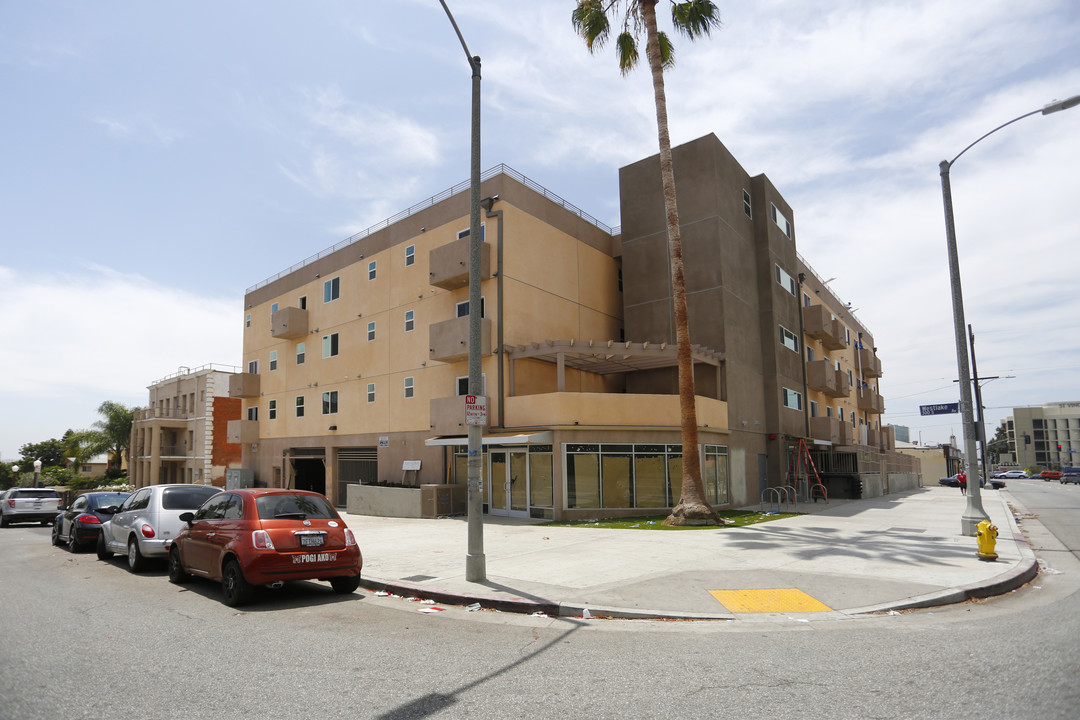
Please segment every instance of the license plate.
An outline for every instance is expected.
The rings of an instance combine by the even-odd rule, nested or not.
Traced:
[[[300,535],[300,545],[306,547],[322,547],[325,543],[325,536],[321,535]]]

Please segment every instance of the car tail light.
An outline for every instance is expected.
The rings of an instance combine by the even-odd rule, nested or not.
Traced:
[[[140,528],[140,531],[144,537],[150,539],[154,538],[156,534],[152,526],[144,523]]]
[[[101,524],[101,521],[96,516],[92,515],[83,515],[78,518],[78,522],[84,524]]]
[[[346,547],[351,546],[355,546],[356,544],[355,538],[353,533],[351,529],[345,528],[344,532],[345,538],[345,543]]]
[[[15,504],[15,503],[14,499],[9,499],[7,502],[10,508],[14,508]]]
[[[263,549],[274,550],[275,548],[273,543],[268,533],[264,530],[256,530],[252,532],[252,542],[254,547],[258,549]]]

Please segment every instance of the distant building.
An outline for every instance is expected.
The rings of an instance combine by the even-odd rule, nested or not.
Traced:
[[[999,457],[1000,464],[1036,469],[1059,469],[1064,466],[1080,466],[1080,401],[1047,403],[1040,406],[1014,408],[1011,416],[1005,419],[1009,446],[1008,451]]]
[[[900,447],[900,443],[910,443],[910,428],[906,426],[894,425],[890,424],[886,426],[892,429],[898,449]]]
[[[526,517],[582,518],[666,511],[680,499],[682,452],[667,237],[656,155],[620,169],[622,230],[611,229],[504,165],[484,175],[481,193],[492,200],[484,217],[481,308],[468,307],[469,185],[461,184],[247,290],[244,301],[244,373],[231,378],[232,396],[243,400],[242,417],[228,431],[258,483],[315,490],[352,509],[352,496],[375,496],[365,486],[446,484],[464,488],[467,460],[463,397],[468,387],[468,315],[480,312],[487,419],[482,457],[486,513]],[[837,492],[873,496],[918,484],[918,462],[894,451],[893,430],[882,427],[881,364],[872,334],[796,250],[794,212],[765,175],[750,176],[714,135],[674,148],[695,374],[701,460],[707,500],[718,508],[756,504],[766,488],[797,482],[788,469],[797,450],[809,455]]]
[[[963,469],[963,453],[955,446],[948,444],[937,446],[923,446],[910,443],[897,441],[896,449],[898,453],[919,459],[921,466],[921,486],[937,486],[940,478],[950,477]]]
[[[226,468],[239,467],[241,463],[241,447],[227,440],[228,422],[241,418],[241,402],[229,396],[229,379],[238,373],[239,368],[216,365],[207,365],[196,369],[182,368],[177,372],[148,386],[149,400],[147,408],[136,411],[131,433],[129,479],[135,487],[166,483],[186,483],[224,485]]]

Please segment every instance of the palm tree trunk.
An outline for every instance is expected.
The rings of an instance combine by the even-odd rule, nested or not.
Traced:
[[[647,53],[653,81],[660,151],[660,160],[672,280],[673,307],[676,335],[683,463],[682,496],[664,523],[668,525],[697,524],[716,524],[721,521],[706,501],[701,474],[693,365],[688,322],[681,238],[668,124],[662,64],[656,15],[656,0],[638,0],[647,31]]]

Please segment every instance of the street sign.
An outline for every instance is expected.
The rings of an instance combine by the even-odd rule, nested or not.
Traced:
[[[475,395],[465,395],[465,413],[466,425],[477,425],[482,426],[487,424],[487,416],[486,397]]]
[[[942,404],[928,405],[920,406],[920,415],[925,416],[955,414],[960,412],[959,407],[959,403],[946,403]]]

